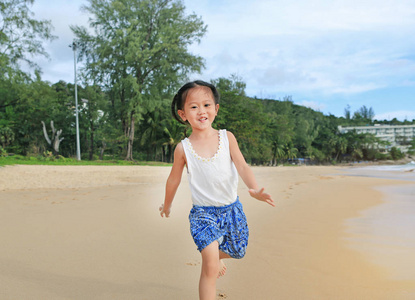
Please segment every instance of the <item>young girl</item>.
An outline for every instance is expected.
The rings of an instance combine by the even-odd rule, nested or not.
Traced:
[[[174,161],[171,172],[167,180],[164,204],[160,208],[161,216],[169,217],[174,196],[180,183],[184,166],[186,166],[193,204],[189,217],[191,233],[195,243],[202,256],[202,266],[199,284],[199,299],[216,299],[216,279],[225,274],[226,268],[221,259],[228,258],[240,258],[244,257],[248,241],[249,233],[245,215],[237,195],[238,173],[249,189],[250,196],[274,206],[274,202],[269,194],[264,193],[264,188],[259,189],[253,173],[247,164],[232,133],[225,130],[216,130],[211,126],[219,110],[219,95],[214,85],[201,81],[194,81],[184,85],[174,97],[172,105],[172,112],[175,119],[184,124],[190,124],[192,131],[190,136],[177,145],[174,154]]]

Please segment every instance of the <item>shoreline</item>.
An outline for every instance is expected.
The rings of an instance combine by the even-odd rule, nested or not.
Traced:
[[[175,199],[171,217],[167,219],[159,218],[158,207],[164,198],[164,186],[171,167],[153,167],[133,166],[126,168],[111,166],[13,166],[0,169],[0,234],[4,243],[0,248],[0,279],[6,287],[2,294],[8,299],[138,299],[196,299],[201,260],[189,233],[187,216],[191,206],[190,193],[185,172]],[[218,298],[245,300],[258,299],[413,299],[415,292],[415,280],[391,278],[389,271],[350,246],[348,238],[359,238],[357,234],[347,230],[347,220],[361,216],[364,211],[386,203],[382,192],[374,187],[388,185],[397,186],[394,180],[344,175],[345,167],[309,166],[290,168],[252,167],[260,185],[273,195],[277,207],[273,208],[247,197],[247,189],[240,179],[238,191],[250,226],[250,241],[245,259],[226,261],[229,273],[218,281]]]
[[[415,239],[412,234],[415,230],[415,219],[412,218],[415,213],[415,203],[412,196],[415,195],[415,176],[412,172],[415,167],[413,164],[404,166],[384,166],[369,168],[360,168],[346,171],[352,176],[361,176],[388,179],[389,184],[375,186],[374,189],[382,193],[383,202],[376,206],[361,211],[359,217],[350,219],[346,221],[347,231],[353,233],[353,237],[349,239],[350,246],[360,252],[370,261],[387,269],[391,279],[400,280],[415,280],[415,263],[412,253],[415,253]],[[395,184],[390,184],[390,179]]]

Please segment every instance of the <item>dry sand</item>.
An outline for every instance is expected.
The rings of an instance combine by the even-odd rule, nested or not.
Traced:
[[[0,169],[0,299],[101,299],[178,300],[197,299],[197,289],[201,259],[191,238],[187,218],[191,205],[190,194],[185,173],[175,199],[171,218],[161,219],[157,209],[163,200],[165,181],[170,171],[170,167],[92,166],[7,166]],[[391,278],[387,268],[374,264],[348,244],[352,234],[346,231],[346,220],[358,216],[360,211],[382,202],[383,195],[372,187],[397,183],[391,180],[345,176],[341,174],[339,168],[327,167],[254,167],[257,179],[273,196],[278,206],[274,208],[250,198],[244,185],[240,182],[239,193],[250,225],[250,239],[246,257],[241,260],[227,260],[228,272],[218,283],[218,299],[244,300],[337,299],[415,299],[415,280],[398,280]]]

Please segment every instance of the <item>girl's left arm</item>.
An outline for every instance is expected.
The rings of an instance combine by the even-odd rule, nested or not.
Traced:
[[[259,189],[259,188],[252,170],[246,162],[241,152],[235,137],[231,132],[227,131],[227,135],[229,142],[230,151],[231,157],[239,174],[246,185],[249,189],[249,192],[252,197],[269,204],[272,206],[275,206],[274,202],[270,194],[265,193],[263,188]]]

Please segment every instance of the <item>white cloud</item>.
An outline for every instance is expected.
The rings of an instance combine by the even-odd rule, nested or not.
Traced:
[[[384,87],[373,83],[368,83],[366,84],[356,85],[352,84],[348,86],[343,86],[335,88],[332,89],[332,93],[345,94],[356,94],[375,90]]]
[[[404,111],[406,110],[402,110],[400,111],[392,111],[387,113],[377,114],[375,115],[374,119],[381,120],[390,120],[394,118],[395,118],[401,121],[407,120],[410,121],[415,120],[415,111],[409,111],[411,110]]]
[[[186,5],[190,11],[194,11],[204,19],[209,26],[210,31],[226,38],[232,36],[239,38],[240,36],[249,37],[302,34],[344,30],[349,31],[392,30],[396,27],[412,26],[415,22],[414,17],[415,9],[412,0],[402,0],[398,1],[388,0],[366,0],[358,1],[334,0],[330,1],[324,0],[304,1],[278,0],[262,0],[252,1],[248,0],[234,1],[199,1],[195,2],[187,0]]]
[[[328,109],[342,112],[347,103],[347,97],[362,96],[361,103],[365,103],[365,94],[382,89],[398,89],[404,87],[408,89],[415,86],[415,39],[410,38],[415,30],[415,6],[413,0],[362,0],[358,1],[336,0],[297,0],[242,0],[238,1],[222,0],[201,0],[197,1],[185,0],[184,3],[189,13],[193,11],[208,25],[208,32],[199,45],[191,45],[190,50],[206,59],[206,69],[203,74],[195,77],[207,80],[239,74],[247,84],[247,93],[251,96],[278,98],[292,94],[294,101],[298,98],[305,99],[304,105],[313,106],[320,110]],[[67,47],[72,41],[73,35],[69,28],[69,24],[87,25],[88,16],[79,11],[80,6],[89,2],[85,0],[35,0],[36,16],[52,20],[58,40],[47,46],[53,60],[48,63],[42,61],[45,78],[53,82],[59,79],[73,81],[73,52]],[[383,103],[380,99],[374,107],[375,111],[383,112]],[[325,105],[318,104],[323,97]],[[395,107],[402,101],[397,99]],[[399,92],[401,100],[405,96]],[[336,110],[334,106],[342,107]],[[55,80],[51,79],[60,76]]]
[[[188,1],[186,5],[193,5],[193,10],[203,18],[208,25],[209,33],[197,49],[202,56],[206,57],[210,75],[217,71],[217,77],[230,75],[237,69],[247,81],[247,86],[254,90],[269,90],[273,87],[287,92],[306,91],[319,91],[323,94],[359,93],[403,82],[402,77],[414,74],[413,70],[414,60],[407,61],[401,58],[415,49],[415,42],[408,41],[407,34],[414,31],[415,23],[415,8],[412,1],[389,1],[365,0],[357,2],[335,0],[329,2],[324,0],[306,1],[263,1],[221,1],[218,8],[210,1],[205,1],[199,6]],[[227,75],[222,60],[218,59],[217,53],[221,53],[225,48],[232,70]],[[243,63],[237,60],[241,55],[246,59]]]
[[[301,105],[310,108],[317,111],[321,111],[325,109],[326,107],[326,105],[321,103],[318,103],[314,101],[303,101],[299,103],[296,104]]]

